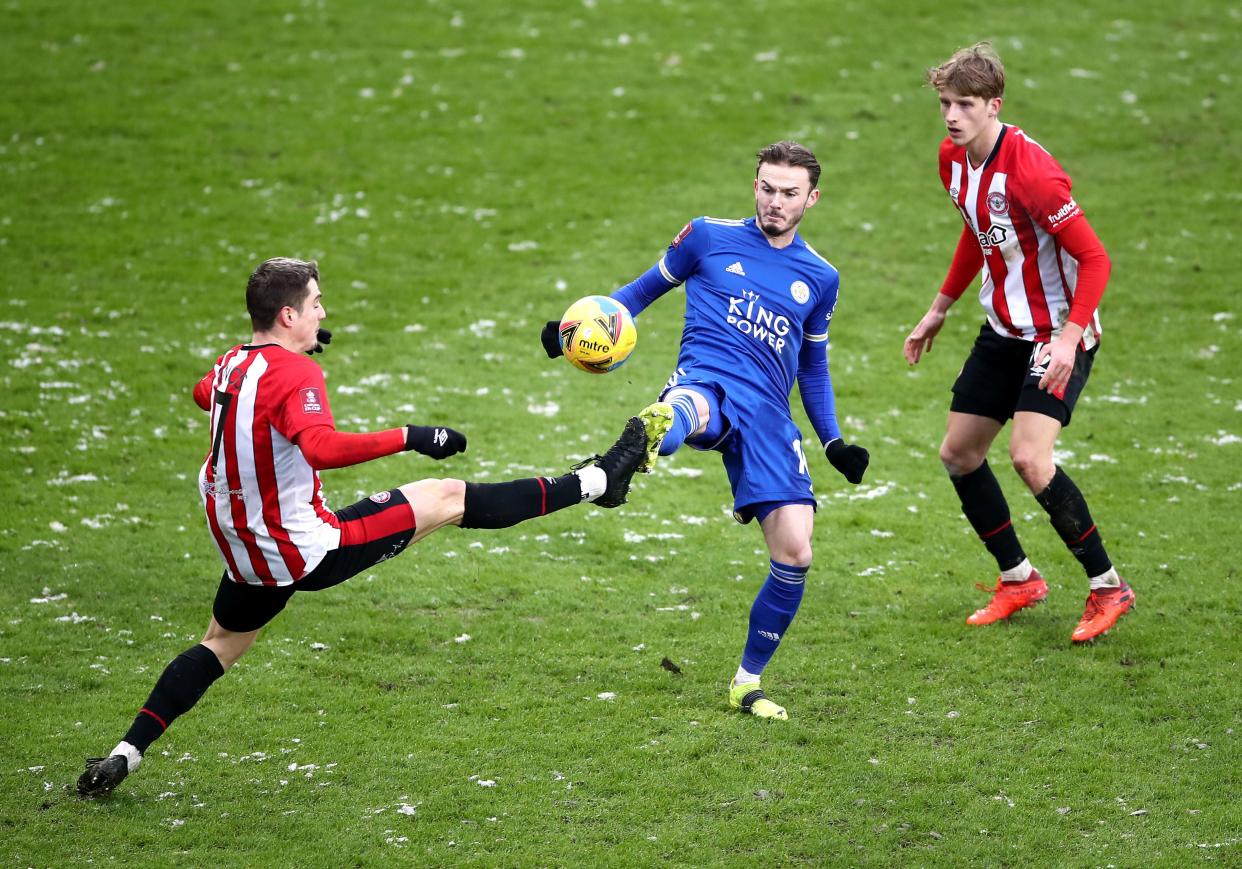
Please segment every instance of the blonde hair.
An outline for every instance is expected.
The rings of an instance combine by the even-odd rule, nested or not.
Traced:
[[[955,52],[950,59],[938,66],[926,70],[926,82],[937,90],[949,89],[963,96],[976,96],[987,100],[1003,97],[1005,76],[1001,59],[989,42],[983,41]]]

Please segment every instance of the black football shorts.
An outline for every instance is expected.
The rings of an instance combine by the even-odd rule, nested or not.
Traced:
[[[314,570],[292,584],[280,586],[265,586],[234,582],[225,571],[212,608],[216,621],[227,630],[241,633],[257,630],[272,620],[286,605],[295,592],[322,590],[341,583],[366,570],[401,553],[415,536],[416,524],[409,502],[398,488],[372,496],[335,512],[342,529],[341,546],[328,552]]]
[[[1059,396],[1040,389],[1038,384],[1045,371],[1034,357],[1048,345],[999,335],[985,322],[957,379],[952,387],[953,397],[950,409],[955,412],[990,417],[1004,424],[1018,410],[1039,413],[1057,420],[1064,426],[1069,425],[1073,410],[1090,374],[1098,344],[1089,351],[1078,349],[1073,371],[1063,395]]]

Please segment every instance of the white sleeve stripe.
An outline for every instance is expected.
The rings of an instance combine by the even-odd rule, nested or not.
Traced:
[[[835,269],[830,262],[810,245],[804,242],[806,249],[817,258],[825,264]]]
[[[804,339],[808,341],[819,342],[826,342],[828,339],[828,333],[819,334],[805,334]]]
[[[665,262],[665,257],[662,257],[658,264],[659,269],[662,275],[667,281],[675,286],[680,285],[682,281],[674,277],[668,269]]]

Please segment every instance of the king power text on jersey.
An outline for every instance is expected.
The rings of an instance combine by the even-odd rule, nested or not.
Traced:
[[[726,322],[742,332],[770,345],[779,355],[783,350],[790,327],[790,321],[786,316],[772,312],[759,304],[755,298],[747,299],[730,297]]]

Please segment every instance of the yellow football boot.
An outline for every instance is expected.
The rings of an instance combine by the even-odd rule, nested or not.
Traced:
[[[738,684],[731,679],[729,691],[729,703],[731,707],[759,718],[775,720],[788,720],[788,714],[784,707],[778,705],[767,699],[758,682]]]

